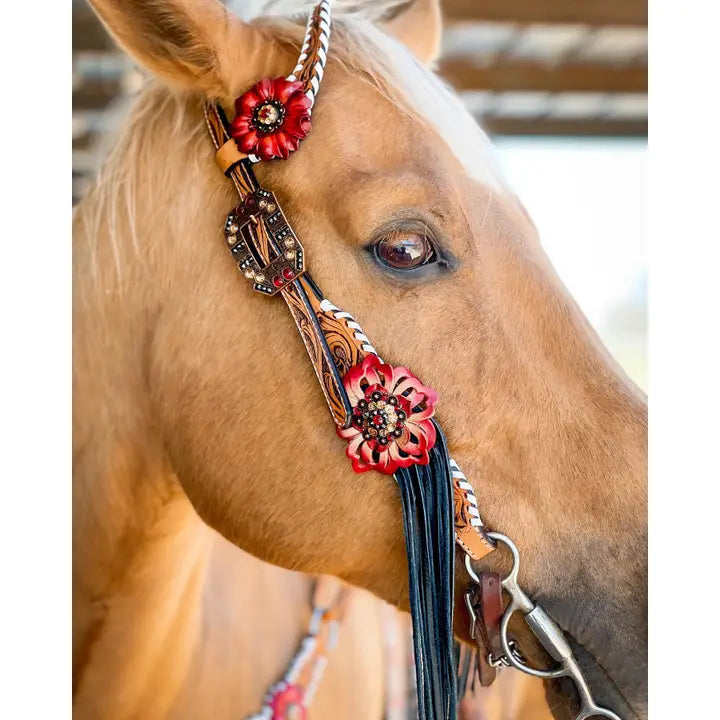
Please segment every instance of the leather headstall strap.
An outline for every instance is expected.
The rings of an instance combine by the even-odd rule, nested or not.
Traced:
[[[336,578],[329,576],[319,576],[315,583],[312,601],[312,611],[307,632],[301,640],[297,652],[289,663],[282,678],[266,691],[261,711],[248,717],[247,720],[289,720],[296,717],[307,717],[307,713],[328,662],[328,657],[337,644],[340,624],[352,590],[346,587]]]
[[[232,181],[240,197],[240,202],[230,214],[225,228],[226,240],[241,269],[251,281],[255,290],[267,295],[281,294],[288,306],[302,338],[335,423],[340,427],[348,427],[351,417],[351,408],[342,384],[342,375],[365,358],[367,353],[354,337],[355,332],[323,306],[323,296],[305,269],[304,249],[293,231],[273,193],[260,187],[247,157],[231,146],[236,144],[229,134],[227,121],[222,107],[216,104],[205,104],[205,114],[208,128],[216,150],[216,160],[223,171]]]
[[[239,267],[253,284],[255,290],[267,295],[280,294],[288,306],[304,344],[334,421],[339,428],[348,427],[352,418],[352,409],[343,386],[342,377],[370,353],[377,354],[350,314],[341,311],[326,299],[305,268],[305,252],[273,193],[259,186],[248,157],[239,151],[229,132],[227,119],[221,105],[206,102],[205,115],[208,130],[215,148],[217,164],[234,184],[241,201],[230,213],[225,226],[226,242]],[[457,465],[451,461],[454,503],[456,541],[463,551],[477,562],[495,549],[495,544],[487,535],[480,521],[477,503],[472,486]]]
[[[357,473],[372,469],[395,477],[403,499],[403,516],[410,569],[411,600],[418,680],[422,680],[423,698],[418,715],[423,718],[449,718],[455,711],[452,652],[453,540],[470,559],[479,560],[496,548],[482,524],[472,485],[448,455],[444,436],[433,416],[437,394],[404,367],[385,364],[356,320],[326,299],[306,269],[305,250],[272,191],[259,185],[252,169],[253,162],[289,157],[310,128],[310,115],[326,62],[330,29],[330,0],[320,0],[310,17],[297,66],[287,78],[265,78],[235,100],[236,115],[230,124],[221,105],[205,102],[205,117],[219,169],[233,182],[240,200],[228,215],[224,227],[224,241],[238,268],[257,293],[267,296],[281,295],[291,311],[340,436],[348,441],[346,452]],[[485,631],[485,617],[494,618],[494,599],[480,587],[481,626],[475,632],[491,645],[495,630]]]
[[[503,650],[500,635],[500,625],[503,613],[503,602],[501,581],[500,574],[493,572],[480,572],[480,584],[473,584],[469,590],[468,601],[472,608],[471,613],[472,618],[471,635],[477,646],[477,670],[481,685],[486,687],[492,684],[496,677],[496,666],[490,663],[490,659],[498,660],[503,654]]]

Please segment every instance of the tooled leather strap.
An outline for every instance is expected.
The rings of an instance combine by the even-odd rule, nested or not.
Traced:
[[[216,151],[215,159],[220,169],[235,185],[241,201],[228,216],[225,228],[226,242],[238,265],[255,290],[267,295],[282,294],[299,330],[334,421],[339,428],[348,428],[352,418],[352,410],[342,379],[350,369],[361,364],[368,354],[378,354],[354,318],[325,299],[305,269],[305,251],[282,211],[273,193],[258,186],[250,165],[259,159],[241,152],[234,138],[230,136],[227,119],[221,106],[207,103],[205,109],[206,123]],[[331,28],[331,0],[320,0],[310,15],[298,63],[286,80],[302,82],[311,111],[324,73]],[[479,560],[495,548],[483,529],[473,489],[456,464],[452,462],[456,542],[473,560]]]
[[[267,288],[266,294],[280,293],[288,306],[302,338],[334,421],[340,428],[349,425],[351,410],[341,380],[342,373],[352,365],[362,360],[367,354],[354,337],[354,333],[322,308],[323,296],[304,268],[304,251],[273,194],[269,192],[264,206],[253,209],[260,222],[242,224],[249,215],[243,212],[244,205],[261,190],[249,164],[239,152],[234,156],[226,148],[233,141],[230,137],[222,108],[214,104],[205,104],[205,114],[208,128],[217,152],[218,164],[233,182],[241,200],[234,215],[237,219],[236,232],[231,232],[233,225],[226,226],[226,237],[234,255],[245,257],[248,264],[245,272],[254,272],[255,289]],[[249,242],[242,244],[240,230],[251,236],[254,253],[250,251]],[[295,252],[294,261],[282,259],[287,252]],[[278,289],[272,284],[276,277],[283,283]],[[268,224],[273,228],[267,232]]]
[[[310,101],[312,109],[323,75],[328,52],[331,29],[331,0],[321,0],[309,16],[304,40],[296,66],[287,79],[292,81],[297,80],[302,81],[306,88],[306,95]]]
[[[340,428],[349,426],[352,411],[341,378],[368,355],[377,353],[352,316],[342,311],[325,298],[306,270],[304,249],[281,209],[274,194],[259,187],[249,162],[237,148],[229,134],[224,112],[218,104],[206,103],[205,114],[208,130],[216,150],[216,159],[220,168],[233,182],[241,201],[230,214],[225,229],[226,242],[240,268],[253,283],[254,289],[268,295],[281,294],[289,308],[297,326],[334,421]],[[452,463],[456,540],[459,546],[475,560],[479,560],[495,548],[483,529],[472,487],[456,464]]]
[[[453,488],[454,506],[455,540],[464,552],[477,562],[495,549],[495,545],[486,533],[482,522],[473,488],[460,468],[455,461],[451,459],[450,464]]]

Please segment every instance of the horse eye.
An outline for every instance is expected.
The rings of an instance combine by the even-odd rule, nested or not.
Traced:
[[[429,239],[422,234],[411,232],[396,232],[379,240],[375,246],[375,253],[380,262],[394,269],[401,270],[407,270],[416,268],[434,261],[435,255],[433,246]]]

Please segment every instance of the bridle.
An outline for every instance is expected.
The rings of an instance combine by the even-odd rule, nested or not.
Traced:
[[[329,46],[331,19],[330,0],[321,0],[310,15],[298,63],[289,77],[263,80],[235,101],[236,117],[230,124],[220,104],[205,103],[205,117],[219,168],[234,184],[241,201],[229,212],[224,229],[225,243],[238,267],[255,291],[267,296],[281,295],[292,314],[323,392],[338,434],[348,441],[347,453],[357,473],[373,469],[397,477],[408,469],[434,465],[442,431],[432,418],[437,395],[407,369],[384,363],[356,320],[326,299],[307,271],[305,250],[272,191],[259,186],[251,167],[256,161],[288,157],[309,131],[311,111],[322,79]],[[580,709],[575,720],[598,717],[620,720],[618,714],[597,705],[569,644],[562,631],[539,604],[534,603],[518,584],[520,551],[508,537],[484,528],[473,488],[455,461],[448,458],[448,480],[452,494],[455,541],[462,551],[470,583],[464,597],[470,618],[470,633],[477,645],[478,676],[483,685],[493,683],[496,666],[505,665],[542,679],[572,678],[580,698]],[[510,618],[518,612],[557,666],[551,671],[530,667],[509,634]],[[504,578],[494,573],[475,571],[473,564],[495,550],[498,544],[507,546],[513,557],[512,569]],[[416,643],[417,674],[433,674],[434,668],[419,655]],[[444,705],[454,710],[454,696]],[[505,606],[502,590],[510,597]]]

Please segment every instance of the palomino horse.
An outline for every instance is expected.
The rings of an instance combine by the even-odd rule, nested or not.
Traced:
[[[287,316],[278,305],[248,291],[216,242],[233,195],[214,165],[202,119],[202,99],[213,98],[226,106],[262,77],[282,75],[295,63],[302,27],[277,18],[242,24],[212,0],[94,0],[97,11],[119,42],[159,79],[144,90],[102,176],[77,209],[75,221],[75,489],[74,610],[76,709],[84,717],[237,716],[257,709],[238,689],[241,660],[231,631],[243,566],[226,547],[220,550],[209,527],[254,556],[287,568],[333,575],[407,609],[408,583],[397,489],[388,478],[353,475],[327,426],[326,412]],[[523,552],[522,580],[566,631],[599,701],[626,717],[646,717],[646,409],[644,397],[617,367],[553,272],[522,207],[494,172],[486,140],[456,99],[424,68],[436,55],[440,26],[435,2],[396,3],[392,0],[339,16],[311,134],[291,160],[258,165],[257,177],[281,198],[326,293],[356,314],[386,356],[410,364],[443,398],[438,412],[454,456],[474,483],[487,524],[511,535]],[[419,267],[394,267],[376,253],[379,244],[425,254]],[[366,698],[317,717],[377,717]],[[556,718],[568,717],[566,695],[550,686]],[[507,557],[495,552],[482,562],[486,568],[507,569]],[[457,611],[455,633],[468,640],[467,617]],[[297,598],[290,591],[282,612],[290,613]]]

